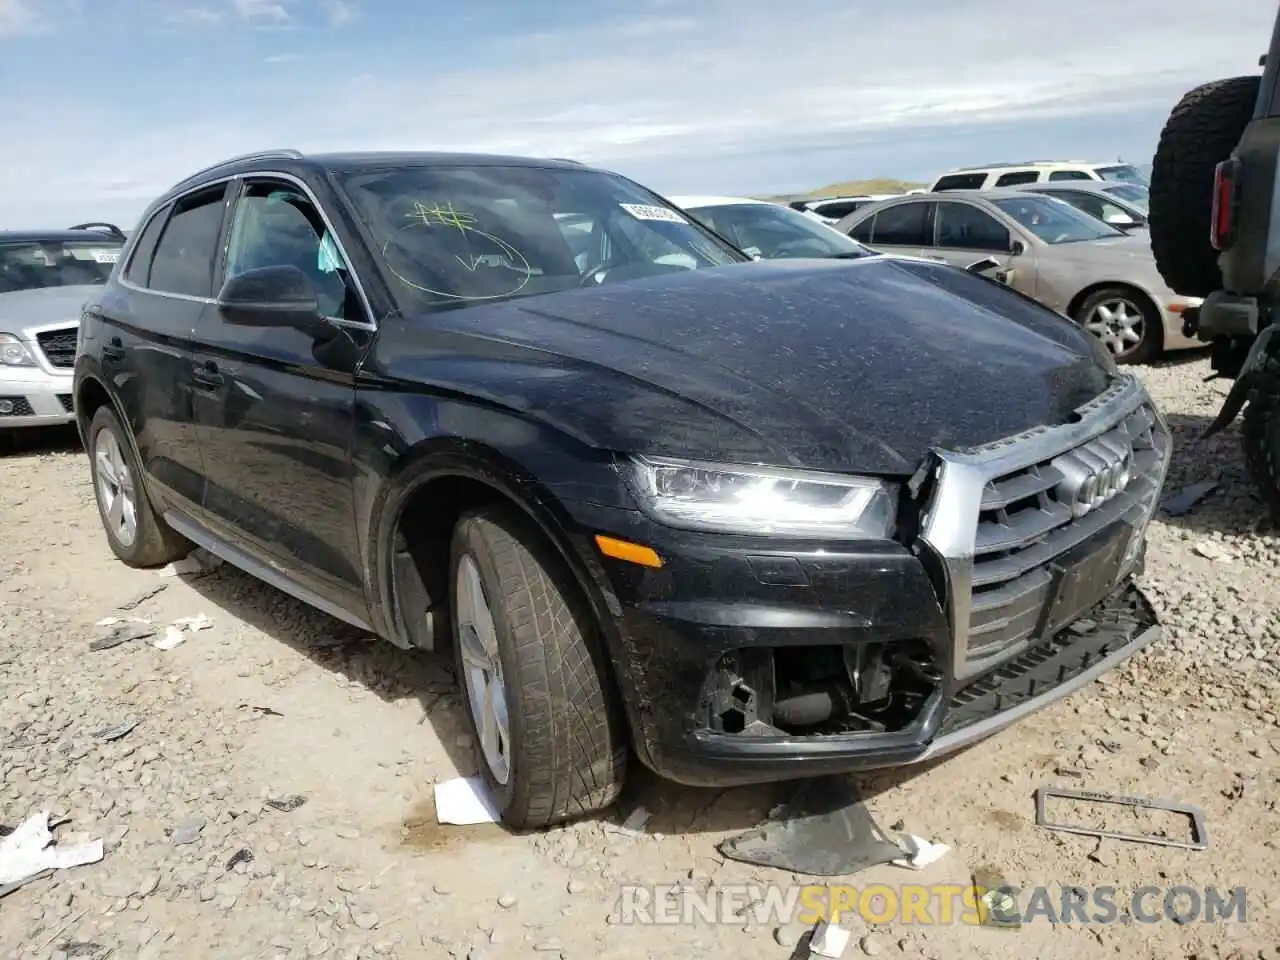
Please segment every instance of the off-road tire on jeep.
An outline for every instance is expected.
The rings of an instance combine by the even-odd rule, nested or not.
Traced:
[[[182,559],[192,552],[195,545],[171,529],[155,512],[148,496],[141,469],[128,436],[111,406],[106,403],[96,411],[88,429],[87,447],[95,499],[109,547],[117,557],[129,566],[142,568],[160,566]],[[111,432],[132,476],[134,488],[134,506],[136,518],[136,531],[132,543],[123,543],[112,530],[104,509],[99,489],[99,468],[96,457],[98,438],[105,431]]]
[[[507,703],[510,740],[506,784],[498,782],[478,747],[479,767],[505,824],[515,829],[536,828],[596,813],[612,805],[623,787],[628,754],[623,715],[605,660],[594,618],[565,564],[533,523],[512,507],[490,506],[464,513],[455,527],[450,552],[451,596],[456,596],[459,564],[466,555],[475,562],[496,633]],[[459,616],[451,616],[455,663],[468,719],[473,715],[459,635]]]
[[[1243,416],[1242,429],[1242,446],[1248,470],[1253,481],[1276,520],[1280,522],[1280,359],[1269,356],[1255,374],[1255,381]]]
[[[1156,264],[1166,283],[1183,296],[1203,297],[1222,286],[1217,252],[1210,243],[1215,165],[1229,158],[1251,120],[1261,80],[1256,74],[1206,83],[1187,93],[1173,110],[1161,134],[1153,163],[1150,191],[1149,231]]]

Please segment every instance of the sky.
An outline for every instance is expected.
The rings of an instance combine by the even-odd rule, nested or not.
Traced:
[[[435,149],[569,157],[620,171],[667,195],[699,193],[768,194],[807,191],[833,182],[881,176],[926,180],[948,167],[1005,160],[1062,159],[1149,162],[1164,119],[1181,94],[1199,82],[1257,71],[1277,9],[1266,0],[1076,0],[1071,4],[970,0],[590,0],[6,0],[0,4],[0,228],[63,226],[68,221],[107,219],[130,229],[148,202],[191,172],[226,157],[255,150]]]

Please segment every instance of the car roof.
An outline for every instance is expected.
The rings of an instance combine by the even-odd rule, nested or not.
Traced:
[[[1113,181],[1076,180],[1072,181],[1043,182],[1015,185],[1009,188],[1021,192],[1060,192],[1073,191],[1112,196],[1108,188],[1127,185],[1136,186],[1131,184],[1125,184]]]
[[[168,190],[162,200],[184,191],[205,181],[252,173],[266,169],[296,170],[313,172],[375,170],[389,167],[426,166],[518,166],[575,170],[594,169],[574,160],[457,152],[417,151],[382,151],[305,153],[291,148],[281,148],[230,157],[193,172]]]
[[[1125,165],[1124,162],[1099,162],[1075,160],[1037,160],[1039,161],[1003,162],[968,166],[951,169],[946,173],[972,173],[985,171],[1006,170],[1013,168],[1081,167],[1093,168],[1110,166]]]
[[[113,244],[119,244],[123,242],[120,238],[95,230],[78,230],[56,229],[54,230],[8,230],[0,231],[0,244],[8,244],[46,242],[58,243],[67,242],[103,242]]]
[[[699,207],[706,207],[736,205],[771,205],[770,201],[744,197],[700,195],[666,197],[675,206],[685,209]]]

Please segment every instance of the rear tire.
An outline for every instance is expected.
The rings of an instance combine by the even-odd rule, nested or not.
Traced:
[[[1244,413],[1242,427],[1242,445],[1247,467],[1253,481],[1275,520],[1280,521],[1280,360],[1270,357],[1256,374],[1257,380]]]
[[[628,753],[622,716],[599,644],[593,641],[597,628],[576,584],[535,527],[512,507],[487,507],[465,513],[455,527],[450,550],[451,624],[459,684],[476,740],[482,774],[505,824],[516,829],[536,828],[599,812],[612,804],[622,789]],[[500,736],[486,736],[481,718],[487,715]],[[505,749],[492,757],[491,746],[500,742]],[[481,610],[473,603],[478,587]],[[489,617],[491,637],[483,621]],[[487,703],[497,705],[486,715]]]
[[[1252,117],[1260,83],[1259,76],[1244,76],[1204,84],[1187,93],[1174,108],[1162,132],[1153,163],[1150,193],[1149,231],[1157,267],[1170,287],[1184,296],[1205,297],[1223,284],[1217,254],[1210,242],[1215,166],[1230,157]]]
[[[1074,318],[1081,327],[1101,341],[1119,364],[1147,364],[1159,358],[1163,348],[1163,322],[1159,312],[1149,299],[1136,290],[1122,286],[1109,286],[1098,289],[1085,298],[1075,310]],[[1127,338],[1135,334],[1126,331],[1135,331],[1139,339],[1133,343]]]
[[[163,565],[187,556],[194,548],[193,544],[173,531],[155,512],[147,494],[141,471],[128,436],[111,406],[103,405],[95,413],[88,432],[88,447],[91,475],[100,517],[110,548],[117,557],[130,566],[143,568]]]

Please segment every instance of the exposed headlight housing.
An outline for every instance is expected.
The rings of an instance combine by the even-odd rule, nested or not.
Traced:
[[[853,539],[884,539],[892,536],[897,512],[898,486],[873,478],[745,465],[731,465],[665,458],[633,457],[624,462],[623,475],[644,511],[658,521],[672,527],[748,535],[805,538]]]
[[[24,343],[15,336],[5,333],[0,333],[0,366],[23,367],[36,366],[34,358]]]

